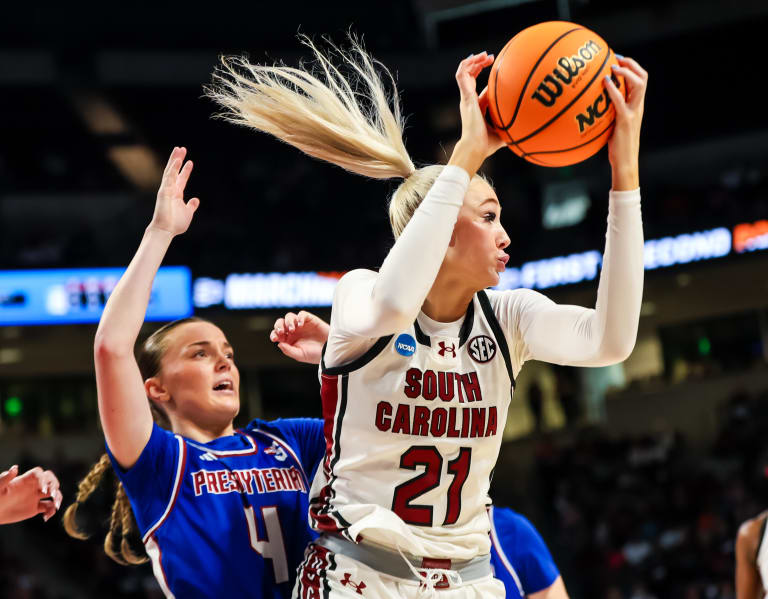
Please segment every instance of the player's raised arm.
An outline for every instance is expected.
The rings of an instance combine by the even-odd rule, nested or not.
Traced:
[[[479,73],[493,63],[493,56],[484,51],[461,60],[456,75],[461,99],[462,135],[447,166],[433,165],[416,169],[403,143],[403,120],[397,95],[389,93],[382,79],[392,81],[390,73],[353,40],[349,51],[334,47],[333,54],[345,64],[341,70],[307,38],[301,38],[316,58],[317,69],[294,69],[281,65],[261,66],[240,58],[224,59],[207,94],[226,109],[225,119],[272,135],[310,155],[362,175],[380,179],[400,178],[402,182],[392,198],[389,215],[398,241],[377,273],[367,270],[354,271],[342,277],[335,295],[328,354],[329,364],[347,361],[362,353],[370,339],[396,332],[413,322],[433,284],[445,256],[468,185],[485,158],[504,145],[487,126],[480,110],[475,81]],[[350,72],[350,81],[342,75]]]
[[[621,58],[617,73],[625,78],[629,97],[625,100],[610,79],[606,79],[605,86],[616,107],[616,126],[608,145],[613,177],[613,186],[609,196],[608,227],[595,309],[566,305],[558,305],[542,295],[532,291],[512,292],[500,301],[508,301],[510,334],[524,341],[519,346],[521,362],[530,359],[575,366],[603,366],[626,360],[634,347],[638,328],[644,276],[643,235],[638,168],[639,143],[648,75],[633,59]]]
[[[444,262],[447,249],[453,241],[454,228],[470,183],[485,159],[504,144],[487,125],[481,112],[476,87],[476,79],[480,72],[493,63],[494,56],[483,52],[460,61],[455,77],[460,93],[461,137],[455,146],[447,166],[425,167],[410,174],[394,194],[390,204],[390,217],[397,239],[374,279],[344,277],[333,302],[337,308],[332,315],[331,328],[342,336],[377,337],[400,331],[412,323],[421,309]]]
[[[193,167],[191,160],[183,164],[187,149],[175,147],[167,164],[157,196],[154,214],[134,257],[109,298],[99,324],[94,343],[94,355],[100,417],[108,446],[121,466],[128,468],[134,464],[150,437],[153,421],[144,386],[134,355],[134,346],[145,316],[154,279],[173,237],[186,231],[199,204],[197,197],[185,202],[183,196],[185,186]]]

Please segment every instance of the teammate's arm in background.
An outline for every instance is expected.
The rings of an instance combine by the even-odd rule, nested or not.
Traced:
[[[516,330],[524,342],[525,349],[519,363],[529,359],[576,366],[602,366],[623,361],[631,353],[636,340],[642,296],[644,268],[638,168],[640,136],[648,75],[633,59],[621,58],[615,72],[625,78],[628,95],[626,101],[612,81],[607,78],[604,84],[616,109],[616,126],[608,145],[613,181],[609,206],[608,230],[595,310],[576,306],[558,305],[534,291],[519,293],[519,306],[511,305],[508,313],[510,330]]]
[[[183,148],[174,148],[165,169],[157,197],[154,214],[134,257],[109,298],[97,330],[94,345],[94,355],[100,418],[108,446],[114,457],[123,468],[130,468],[136,461],[149,440],[152,431],[153,421],[144,386],[134,354],[134,346],[144,320],[154,279],[173,237],[186,231],[200,200],[194,198],[185,203],[183,197],[184,189],[193,167],[191,160],[182,166],[187,150]]]
[[[764,596],[763,586],[757,563],[757,554],[762,526],[767,514],[763,513],[759,516],[746,521],[740,526],[737,536],[735,554],[736,563],[735,576],[736,599],[758,599]]]

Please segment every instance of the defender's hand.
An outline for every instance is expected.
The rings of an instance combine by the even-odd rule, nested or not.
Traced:
[[[329,330],[329,325],[319,317],[307,311],[301,311],[297,314],[289,312],[284,317],[277,319],[270,334],[270,340],[277,343],[279,349],[287,356],[297,361],[312,364],[319,364],[322,356],[322,348],[328,338]]]
[[[162,182],[158,191],[153,218],[148,228],[166,232],[174,236],[186,232],[191,222],[193,215],[200,203],[199,198],[193,198],[185,203],[184,198],[184,190],[194,165],[190,160],[182,165],[186,152],[186,148],[176,147],[171,154],[163,174]]]
[[[30,518],[38,514],[43,514],[46,521],[56,513],[62,503],[62,495],[59,489],[59,482],[55,475],[49,470],[43,471],[41,467],[36,467],[18,477],[18,466],[14,466],[0,475],[0,524],[5,524],[17,522]]]

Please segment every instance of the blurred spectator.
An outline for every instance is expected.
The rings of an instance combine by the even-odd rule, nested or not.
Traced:
[[[617,439],[598,429],[580,429],[575,439],[564,439],[559,443],[546,440],[546,451],[538,451],[538,478],[546,480],[541,486],[545,511],[554,515],[554,539],[549,539],[572,597],[602,597],[614,599],[670,599],[675,598],[734,599],[734,540],[740,523],[758,513],[768,495],[768,419],[760,416],[767,407],[762,393],[756,397],[737,391],[725,404],[720,431],[714,444],[702,453],[688,448],[680,435],[664,434]]]
[[[543,425],[542,417],[543,397],[542,390],[538,382],[534,381],[528,386],[527,395],[528,404],[533,420],[533,427],[535,432],[541,432]]]
[[[575,368],[556,365],[553,366],[556,382],[556,393],[559,398],[565,421],[565,426],[571,426],[579,421],[581,414],[581,408],[579,404],[577,373]]]

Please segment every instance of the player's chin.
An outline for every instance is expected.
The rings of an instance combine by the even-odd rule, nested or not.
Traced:
[[[239,393],[220,393],[215,393],[210,402],[217,408],[220,408],[226,410],[232,410],[239,411],[240,403]]]

